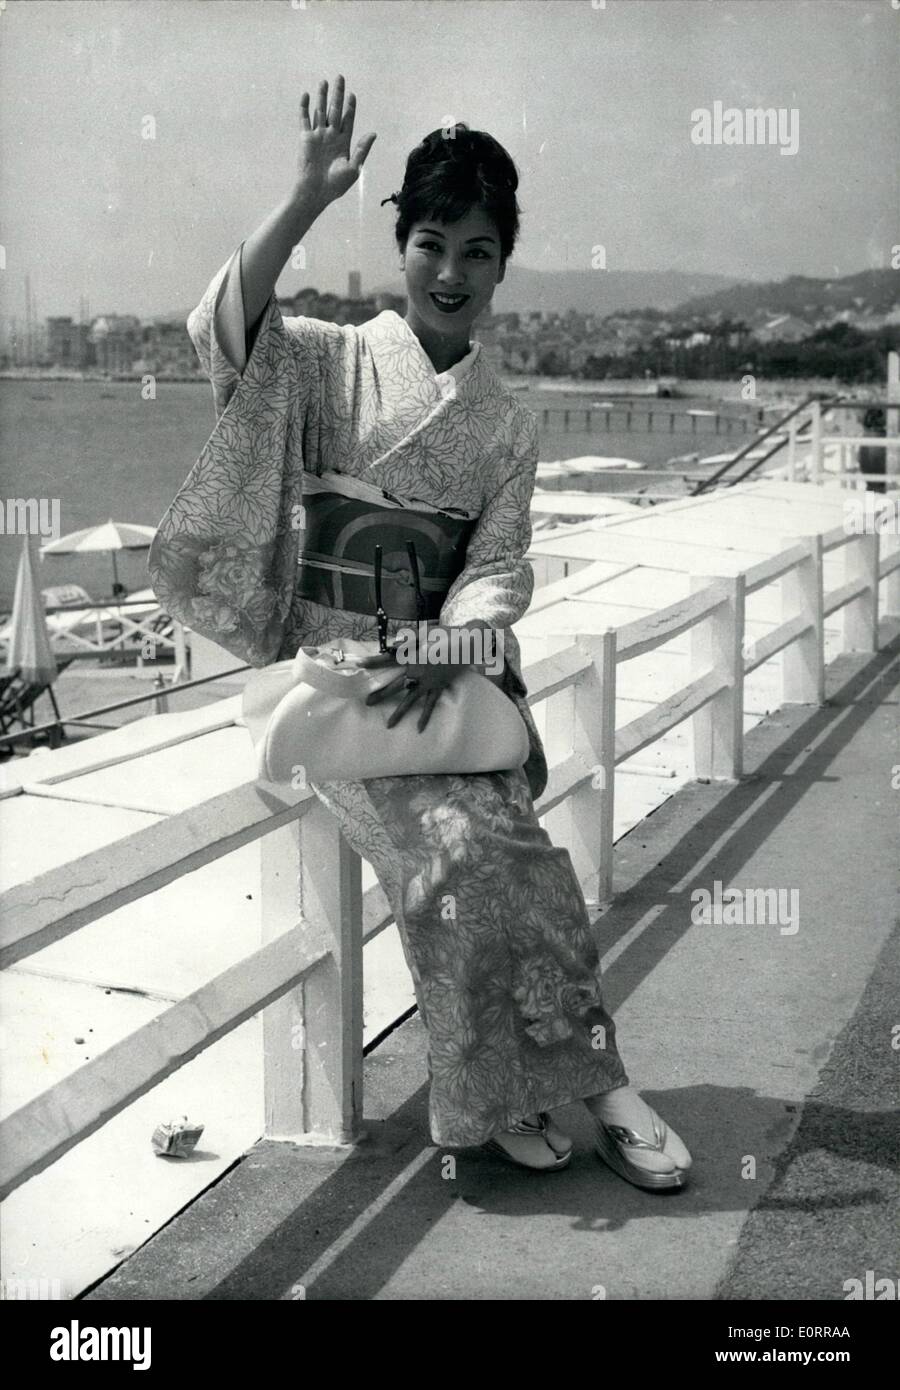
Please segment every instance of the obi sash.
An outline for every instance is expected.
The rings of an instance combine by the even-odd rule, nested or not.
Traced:
[[[333,608],[375,616],[374,546],[382,546],[382,607],[389,618],[413,621],[438,618],[451,585],[464,568],[467,545],[477,519],[436,509],[420,510],[401,504],[382,492],[382,502],[372,500],[378,489],[357,483],[354,497],[330,489],[319,479],[304,492],[305,527],[298,559],[297,596]],[[411,541],[415,546],[419,586],[418,594],[406,545]]]

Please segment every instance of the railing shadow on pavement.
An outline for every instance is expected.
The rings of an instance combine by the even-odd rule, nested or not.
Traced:
[[[664,903],[664,913],[654,918],[652,938],[657,944],[656,953],[647,954],[651,933],[643,933],[627,945],[614,964],[604,969],[604,994],[611,1011],[618,1009],[690,926],[690,915],[684,908],[700,878],[694,867],[709,856],[711,846],[727,836],[706,876],[730,883],[762,844],[776,832],[813,782],[826,779],[828,765],[872,714],[863,699],[888,678],[900,652],[899,635],[873,655],[819,707],[810,707],[809,717],[738,783],[691,784],[679,793],[682,803],[685,797],[713,797],[714,806],[675,841],[644,876],[617,882],[617,895],[599,922],[604,951],[634,929],[636,918],[653,904]],[[630,838],[644,831],[641,825],[617,843],[619,872],[625,877]],[[762,786],[781,781],[778,800],[760,800]],[[758,738],[766,736],[768,726],[759,726],[747,735],[746,747],[751,753]],[[664,921],[668,914],[685,918],[679,928]],[[641,969],[633,972],[629,964],[640,955]],[[803,762],[794,771],[785,771],[803,755]],[[738,826],[731,834],[722,827]]]

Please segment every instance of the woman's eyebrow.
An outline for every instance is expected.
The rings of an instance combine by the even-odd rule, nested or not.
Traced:
[[[483,234],[472,238],[468,238],[466,244],[468,244],[479,241],[483,241],[496,242],[497,239],[491,235]],[[429,234],[438,236],[443,238],[445,234],[434,228],[424,227],[419,229],[418,234]]]

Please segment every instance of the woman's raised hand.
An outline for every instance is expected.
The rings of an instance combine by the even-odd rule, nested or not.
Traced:
[[[341,197],[357,180],[363,165],[376,138],[373,132],[359,139],[351,154],[351,145],[356,109],[356,96],[350,92],[344,105],[345,84],[343,76],[337,76],[330,97],[328,81],[320,81],[315,108],[310,111],[310,93],[302,93],[300,109],[300,135],[298,165],[298,194],[325,205]]]

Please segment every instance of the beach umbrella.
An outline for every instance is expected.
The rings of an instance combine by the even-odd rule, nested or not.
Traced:
[[[41,546],[41,555],[85,554],[108,551],[112,558],[114,587],[118,585],[118,578],[116,562],[116,552],[125,549],[146,549],[150,547],[156,532],[156,528],[143,525],[116,522],[110,519],[106,522],[71,533]]]
[[[27,534],[23,539],[23,546],[16,579],[10,635],[7,647],[6,668],[8,672],[18,671],[26,682],[50,682],[57,676],[58,669],[51,645],[42,598],[36,579],[33,556]]]

